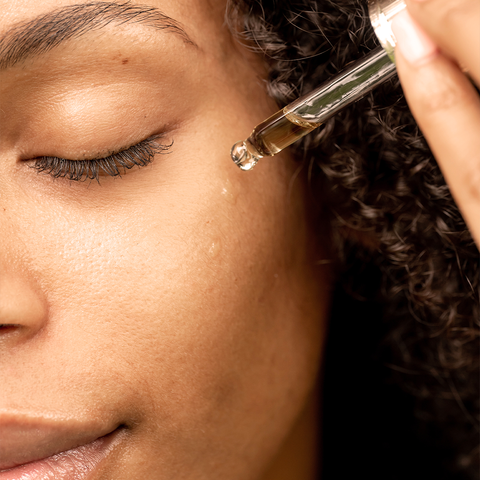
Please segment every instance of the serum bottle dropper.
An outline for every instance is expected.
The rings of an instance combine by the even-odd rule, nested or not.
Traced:
[[[369,0],[369,14],[372,25],[379,40],[382,45],[348,67],[310,93],[297,99],[255,127],[250,136],[244,141],[237,142],[232,148],[231,153],[232,160],[243,170],[251,170],[262,157],[274,155],[320,126],[346,106],[356,101],[395,74],[394,51],[396,41],[391,29],[391,22],[394,16],[406,7],[404,0]]]

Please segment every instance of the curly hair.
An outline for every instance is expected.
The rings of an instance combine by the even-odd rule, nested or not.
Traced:
[[[422,448],[433,443],[441,454],[442,476],[436,478],[477,478],[479,410],[478,338],[479,330],[479,253],[455,204],[441,172],[407,106],[397,77],[347,108],[292,147],[292,153],[307,170],[313,202],[321,206],[330,226],[329,235],[338,272],[338,284],[354,301],[364,305],[362,316],[338,308],[333,314],[331,332],[339,344],[354,330],[365,338],[373,325],[380,334],[375,342],[368,341],[369,355],[388,370],[381,381],[387,386],[394,381],[407,393],[405,403],[415,398],[415,417],[424,427],[415,427],[417,437],[425,428],[429,432]],[[267,90],[281,108],[299,95],[307,93],[351,62],[379,45],[369,21],[366,2],[361,0],[229,0],[226,18],[230,28],[243,44],[263,57],[268,73]],[[325,379],[328,386],[329,371],[341,357],[327,354]],[[330,415],[326,406],[323,415]]]

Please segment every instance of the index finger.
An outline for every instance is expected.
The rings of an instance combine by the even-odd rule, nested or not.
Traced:
[[[414,18],[441,49],[445,53],[454,59],[460,65],[468,70],[469,74],[476,83],[480,86],[480,0],[406,0],[409,13]]]

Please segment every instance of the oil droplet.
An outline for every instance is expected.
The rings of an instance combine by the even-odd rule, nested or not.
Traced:
[[[219,240],[215,240],[217,241],[212,242],[208,252],[209,254],[212,258],[216,258],[219,254],[221,250],[221,244]]]
[[[232,204],[236,204],[237,196],[234,190],[234,188],[231,182],[227,179],[221,193],[225,199],[227,201]]]
[[[262,156],[256,151],[248,140],[237,142],[232,148],[231,153],[231,157],[235,164],[239,166],[239,168],[245,171],[251,170],[258,162]]]

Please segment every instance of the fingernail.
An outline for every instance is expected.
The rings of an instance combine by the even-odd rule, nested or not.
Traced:
[[[438,50],[436,45],[410,15],[405,8],[393,18],[391,26],[393,32],[396,38],[397,44],[396,48],[398,48],[407,61],[415,65],[423,63],[435,55]]]

